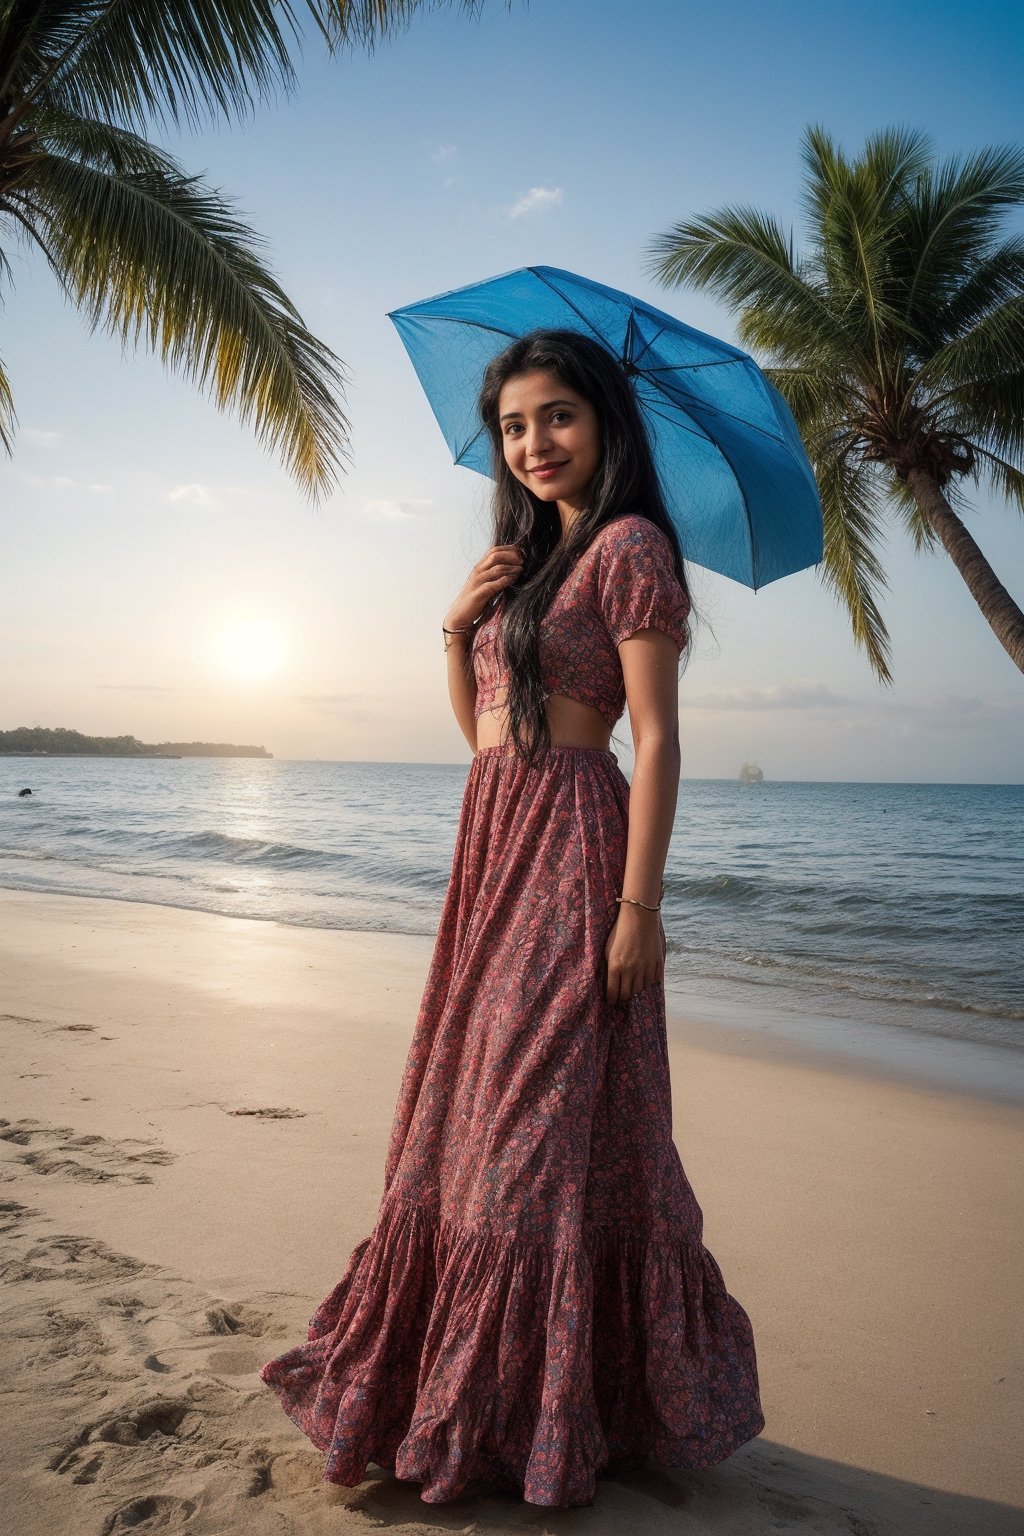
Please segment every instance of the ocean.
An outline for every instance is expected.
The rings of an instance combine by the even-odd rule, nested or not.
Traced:
[[[946,1076],[970,1080],[972,1062],[1024,1091],[1024,785],[724,781],[683,779],[666,873],[663,919],[668,941],[665,988],[683,1006],[810,1045],[947,1063]],[[161,904],[305,926],[434,935],[446,888],[467,765],[229,759],[0,758],[0,887]]]

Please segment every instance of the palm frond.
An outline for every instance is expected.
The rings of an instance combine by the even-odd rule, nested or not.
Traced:
[[[940,394],[991,381],[1024,369],[1024,291],[990,309],[969,329],[935,350],[919,367],[912,381],[915,391]]]
[[[70,16],[73,23],[74,0],[5,0],[0,6],[0,100],[10,103],[23,95],[23,86],[38,75],[41,61],[48,53],[51,60],[58,56],[60,44],[54,49],[48,42],[55,28],[60,32],[67,27]]]
[[[196,125],[209,116],[234,117],[292,87],[305,27],[329,48],[368,47],[406,27],[417,11],[453,8],[474,12],[482,0],[72,0],[10,0],[10,63],[5,72],[7,97],[47,100],[69,112],[140,128],[150,121]]]
[[[31,187],[19,186],[16,196],[31,197],[56,272],[94,328],[103,326],[126,342],[148,345],[168,365],[209,393],[221,409],[233,409],[244,422],[251,422],[259,439],[277,450],[305,490],[316,498],[335,482],[340,461],[348,454],[348,424],[339,404],[346,376],[338,358],[307,330],[293,304],[259,258],[257,238],[221,195],[195,178],[160,167],[118,173],[53,154],[35,165]]]
[[[886,492],[904,527],[910,536],[916,553],[934,550],[937,540],[934,531],[922,512],[917,501],[907,485],[895,472],[885,475]]]
[[[49,4],[20,53],[8,89],[14,100],[53,105],[83,117],[107,119],[125,126],[141,127],[148,121],[198,123],[209,115],[235,116],[294,82],[293,54],[301,38],[298,17],[291,0],[77,0],[66,4]]]
[[[887,588],[883,567],[873,548],[881,529],[877,478],[870,469],[838,454],[825,454],[812,461],[818,483],[824,518],[822,578],[840,599],[850,614],[855,642],[866,650],[870,664],[880,681],[892,682],[890,640],[874,592],[874,587]]]
[[[762,372],[784,397],[796,421],[802,440],[810,456],[818,454],[844,430],[855,431],[856,418],[850,414],[850,405],[861,400],[855,385],[851,386],[844,377],[829,370],[809,366],[797,367],[766,366]]]
[[[171,155],[137,133],[99,119],[85,117],[53,107],[47,107],[34,115],[32,128],[48,153],[69,158],[122,175],[147,172],[174,176],[180,174],[179,166]]]
[[[922,164],[929,140],[921,133],[889,129],[870,137],[859,160],[850,164],[822,128],[814,126],[806,132],[803,149],[811,180],[803,198],[812,218],[815,252],[833,306],[843,310],[850,335],[851,364],[861,373],[871,372],[877,380],[888,383],[896,371],[898,356],[913,337],[894,260],[894,243],[902,207],[900,192],[906,177]]]
[[[457,10],[473,14],[480,11],[483,0],[306,0],[316,15],[331,46],[335,48],[372,48],[376,42],[388,39],[408,26],[416,13],[424,11]],[[511,9],[511,0],[506,3]]]
[[[1024,514],[1024,470],[993,452],[975,445],[975,450],[981,460],[982,467],[986,472],[989,480],[995,490]]]
[[[1024,469],[1024,366],[997,376],[990,376],[968,381],[935,400],[933,407],[935,416],[945,429],[972,443],[1014,461]]]
[[[1001,262],[992,267],[990,245],[1006,209],[1024,203],[1024,153],[1020,149],[988,147],[969,157],[964,163],[951,156],[937,167],[925,166],[904,194],[904,209],[910,230],[908,242],[916,257],[907,300],[909,313],[926,320],[958,298],[963,299],[963,276],[989,257],[984,283],[999,282]]]
[[[14,433],[17,419],[14,407],[13,394],[5,365],[0,357],[0,446],[8,455],[13,451]]]
[[[1024,291],[1024,236],[1013,236],[987,254],[965,265],[953,292],[928,313],[919,303],[916,313],[917,324],[924,340],[924,349],[915,361],[919,366],[935,351],[963,335],[993,309]]]
[[[823,126],[817,123],[806,128],[801,145],[801,156],[807,174],[800,200],[810,223],[812,235],[820,247],[827,243],[824,231],[836,198],[846,194],[856,173]],[[885,129],[867,138],[860,162],[862,179],[878,193],[883,207],[895,200],[903,182],[927,168],[931,154],[931,139],[925,131],[905,129]]]
[[[835,329],[823,296],[794,263],[792,237],[787,238],[776,221],[752,208],[731,207],[677,224],[651,241],[644,264],[651,275],[670,288],[688,283],[723,300],[731,309],[756,313],[772,333],[774,350],[799,351],[805,346],[819,344],[822,334]]]

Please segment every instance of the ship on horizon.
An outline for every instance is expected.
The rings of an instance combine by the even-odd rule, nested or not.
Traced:
[[[741,767],[738,777],[740,782],[747,783],[761,783],[764,779],[764,774],[762,769],[755,763],[749,762],[745,762]]]

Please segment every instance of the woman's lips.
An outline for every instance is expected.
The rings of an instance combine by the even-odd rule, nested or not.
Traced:
[[[538,466],[532,469],[530,473],[538,478],[544,479],[548,479],[555,475],[564,466],[566,461],[559,463],[550,463]]]

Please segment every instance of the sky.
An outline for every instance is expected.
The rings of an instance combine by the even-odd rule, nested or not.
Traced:
[[[427,13],[388,45],[330,60],[309,40],[294,96],[257,109],[247,122],[158,135],[186,167],[231,194],[263,238],[273,268],[310,328],[345,360],[353,457],[338,492],[314,509],[251,433],[151,357],[88,330],[36,253],[19,250],[0,323],[0,347],[14,387],[20,427],[14,458],[0,464],[4,544],[0,729],[39,724],[155,741],[200,739],[264,744],[276,757],[464,762],[470,754],[448,704],[439,622],[489,540],[489,481],[453,465],[386,311],[530,263],[563,267],[632,293],[734,343],[732,316],[704,294],[659,288],[643,271],[651,238],[688,215],[735,203],[769,209],[802,243],[800,138],[819,122],[852,155],[876,129],[900,124],[928,131],[940,156],[1022,141],[1023,22],[1018,7],[981,1],[969,16],[948,0],[691,4],[654,0],[628,7],[599,0],[485,0],[479,18]],[[918,555],[895,518],[880,548],[889,589],[881,594],[896,681],[880,685],[851,635],[849,618],[814,569],[753,590],[691,564],[688,575],[699,620],[679,691],[683,777],[733,777],[751,759],[772,779],[1000,782],[1024,781],[1024,683],[944,553]],[[1008,591],[1024,604],[1024,522],[983,486],[965,520]],[[264,665],[244,677],[238,644],[254,623]],[[631,741],[624,717],[612,746],[628,764]]]

